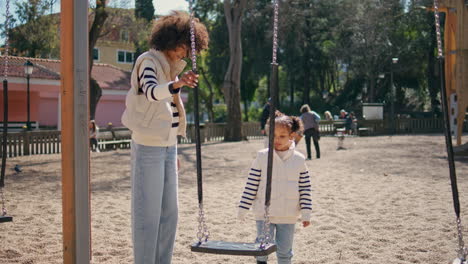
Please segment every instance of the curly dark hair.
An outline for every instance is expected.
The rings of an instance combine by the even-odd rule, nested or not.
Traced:
[[[191,46],[190,35],[190,16],[188,13],[181,11],[172,11],[169,15],[161,17],[155,21],[149,41],[149,46],[157,50],[163,51],[175,49],[177,47],[183,45]],[[202,50],[207,49],[209,41],[209,36],[206,27],[196,17],[194,20],[196,51],[199,52]]]
[[[275,124],[280,126],[284,126],[288,128],[292,134],[294,132],[297,133],[302,133],[303,129],[303,125],[302,121],[299,117],[295,116],[288,116],[283,114],[283,115],[276,116],[275,120]]]

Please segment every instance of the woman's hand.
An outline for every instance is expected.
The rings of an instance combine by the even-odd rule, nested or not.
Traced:
[[[176,89],[180,88],[183,86],[187,86],[191,88],[193,88],[197,85],[198,81],[198,77],[199,75],[194,73],[193,71],[188,71],[184,73],[177,82],[174,82],[173,87]]]

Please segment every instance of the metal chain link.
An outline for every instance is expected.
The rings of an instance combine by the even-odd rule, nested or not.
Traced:
[[[5,60],[4,79],[6,80],[8,76],[9,52],[9,15],[10,1],[8,0],[6,2],[6,8],[5,17],[6,15],[5,24],[5,31],[6,35],[5,42]]]
[[[443,56],[442,38],[441,35],[440,19],[439,10],[439,2],[438,0],[434,0],[434,13],[436,30],[437,46],[438,54],[438,58],[442,58]]]
[[[463,227],[461,223],[461,220],[458,216],[457,218],[457,226],[458,236],[459,250],[458,255],[459,253],[459,258],[465,261],[468,253],[468,251],[464,244],[463,235]]]
[[[7,210],[5,206],[5,202],[3,188],[0,188],[0,194],[1,198],[0,196],[2,203],[2,209],[1,216],[6,216],[7,214]]]
[[[443,57],[443,48],[442,43],[441,28],[440,21],[439,6],[439,2],[438,0],[434,0],[434,14],[436,30],[437,46],[438,55],[438,59],[442,59]],[[465,248],[463,237],[463,228],[461,223],[461,219],[457,216],[456,222],[457,222],[458,241],[459,245],[458,254],[461,261],[465,262],[467,254],[468,253],[467,248]]]
[[[190,30],[191,50],[191,55],[192,67],[192,71],[196,72],[197,70],[197,66],[196,59],[197,61],[196,50],[196,44],[195,31],[194,12],[193,8],[194,2],[194,0],[192,0],[189,2],[190,14]]]
[[[199,241],[199,243],[206,242],[208,239],[210,235],[210,233],[208,230],[205,219],[205,215],[203,207],[203,204],[199,204],[198,226],[198,228],[197,237]]]
[[[272,64],[277,64],[277,58],[278,40],[278,21],[279,9],[279,5],[278,0],[275,0],[274,3],[274,15],[273,34],[273,49],[272,60]]]
[[[196,50],[195,24],[194,12],[193,7],[195,0],[189,0],[190,20],[190,31],[191,51],[192,71],[195,72],[197,71],[197,66],[196,59],[197,61]],[[208,230],[205,219],[205,213],[203,207],[203,203],[199,203],[198,227],[197,237],[200,243],[206,242],[210,236],[210,232]]]
[[[270,227],[269,210],[269,206],[265,206],[265,208],[264,221],[261,235],[258,237],[258,241],[260,244],[260,248],[263,249],[264,249],[266,245],[270,243],[272,238],[270,236]]]
[[[6,2],[6,9],[5,14],[6,18],[5,21],[5,31],[6,35],[5,40],[5,57],[4,76],[4,80],[7,80],[8,75],[9,57],[9,18],[10,12],[9,14],[10,5],[10,1],[8,0]],[[5,201],[3,187],[0,187],[1,210],[1,216],[3,216],[7,215],[7,210],[5,205]],[[5,155],[5,153],[2,154]]]

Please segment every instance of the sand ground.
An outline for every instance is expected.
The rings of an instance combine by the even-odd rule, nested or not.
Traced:
[[[326,263],[370,264],[377,263],[395,264],[414,263],[448,263],[456,257],[457,239],[444,139],[442,135],[419,135],[415,136],[390,136],[346,138],[345,143],[346,150],[336,151],[337,139],[333,137],[321,137],[322,159],[307,161],[313,179],[313,213],[311,227],[305,228],[297,225],[295,238],[293,263],[311,264]],[[14,222],[0,224],[0,263],[6,264],[13,263],[62,263],[62,217],[60,155],[39,155],[7,159],[8,164],[5,194],[9,214],[14,217]],[[133,263],[130,222],[130,197],[129,150],[119,150],[101,153],[92,153],[92,231],[93,263]],[[232,143],[212,143],[203,145],[203,165],[205,204],[208,226],[214,240],[241,241],[250,241],[254,239],[254,223],[251,213],[246,222],[236,221],[236,206],[243,188],[247,171],[256,152],[263,144],[262,139]],[[188,246],[195,240],[197,225],[197,209],[195,150],[194,145],[179,145],[179,154],[182,165],[179,180],[180,219],[173,260],[175,264],[255,263],[252,258],[191,253]],[[468,224],[468,177],[468,159],[458,157],[456,162],[463,224]],[[21,165],[23,172],[15,173],[12,169],[15,164]],[[305,152],[304,141],[298,145],[299,152]],[[270,263],[277,263],[273,255]]]

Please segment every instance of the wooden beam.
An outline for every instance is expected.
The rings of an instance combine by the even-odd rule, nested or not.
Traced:
[[[61,91],[62,163],[62,192],[63,214],[63,241],[64,263],[68,264],[83,263],[89,263],[91,257],[90,248],[90,216],[89,193],[89,158],[88,121],[89,117],[88,102],[88,85],[89,81],[88,70],[88,1],[72,0],[61,0]]]

